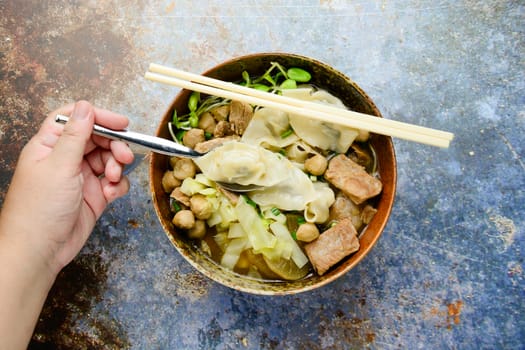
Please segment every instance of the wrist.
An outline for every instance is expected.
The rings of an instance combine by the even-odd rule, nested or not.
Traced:
[[[44,247],[40,247],[35,240],[32,240],[30,234],[26,234],[23,225],[18,225],[15,221],[14,223],[6,222],[0,213],[0,254],[3,258],[2,262],[6,263],[20,274],[20,278],[24,278],[38,282],[42,287],[46,286],[51,287],[59,271],[54,265],[51,257],[48,251]]]
[[[13,239],[17,235],[12,235],[13,232],[5,232],[6,226],[0,223],[0,279],[2,288],[0,288],[0,348],[19,349],[27,347],[40,313],[50,289],[55,281],[56,275],[45,262],[31,254],[29,249],[23,246],[19,240]]]

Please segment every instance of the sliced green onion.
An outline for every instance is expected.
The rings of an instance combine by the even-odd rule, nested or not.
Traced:
[[[298,217],[297,220],[297,224],[299,225],[301,225],[307,222],[306,221],[304,218],[305,217]]]
[[[271,207],[271,213],[276,216],[280,215],[281,213],[281,212],[277,207],[273,207],[272,209]]]
[[[209,132],[205,132],[205,139],[208,140],[212,138],[213,136],[213,134]]]
[[[292,231],[291,234],[292,238],[297,241],[296,231]]]
[[[182,209],[180,205],[177,201],[173,199],[171,204],[173,209],[175,212],[176,213]]]
[[[252,206],[252,207],[257,208],[257,204],[250,198],[247,196],[242,195],[244,196],[242,196],[246,202],[247,203]]]
[[[281,135],[281,139],[282,137],[283,139],[289,136],[293,133],[293,131],[291,128],[287,130],[282,133],[281,133],[280,137]]]

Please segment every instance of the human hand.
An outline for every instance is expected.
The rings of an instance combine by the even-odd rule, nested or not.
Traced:
[[[45,298],[59,271],[74,258],[88,238],[96,222],[108,204],[128,191],[130,182],[122,175],[123,164],[133,162],[133,154],[126,144],[92,135],[93,123],[97,123],[113,129],[123,129],[129,124],[126,117],[107,111],[94,108],[84,100],[52,112],[44,122],[37,134],[29,141],[22,151],[0,214],[0,349],[26,349]],[[55,122],[54,118],[57,113],[71,115],[69,122],[64,126]]]
[[[127,193],[129,186],[127,178],[122,175],[123,164],[130,164],[133,160],[133,154],[125,143],[111,140],[91,134],[94,122],[115,130],[123,129],[129,124],[126,117],[104,110],[92,107],[88,102],[82,101],[73,105],[69,105],[49,114],[38,132],[23,149],[2,209],[0,220],[0,234],[9,240],[13,246],[26,250],[36,260],[34,264],[41,264],[49,268],[51,273],[55,275],[77,255],[89,236],[97,220],[109,203]],[[56,114],[71,114],[70,121],[64,126],[53,121]]]

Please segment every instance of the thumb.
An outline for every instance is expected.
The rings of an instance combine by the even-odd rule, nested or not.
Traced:
[[[94,121],[94,109],[87,101],[78,101],[75,105],[68,121],[65,125],[63,131],[54,148],[53,155],[57,162],[61,166],[74,172],[79,171],[80,167],[88,141],[91,137]]]

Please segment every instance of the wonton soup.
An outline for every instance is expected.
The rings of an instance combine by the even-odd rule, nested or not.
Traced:
[[[162,187],[169,196],[173,225],[193,242],[195,246],[223,267],[255,279],[278,281],[296,281],[315,275],[322,276],[341,261],[357,251],[360,246],[359,237],[376,212],[376,200],[383,188],[379,176],[376,156],[367,132],[306,118],[280,111],[193,92],[188,101],[188,114],[179,115],[176,110],[168,127],[173,140],[207,154],[195,160],[171,157],[169,167],[162,179]],[[347,108],[340,99],[328,91],[317,88],[308,71],[295,67],[289,67],[273,62],[262,76],[250,76],[246,71],[242,75],[244,80],[238,83],[252,88],[340,108]],[[220,181],[260,185],[259,189],[246,193],[229,192],[215,183]]]

